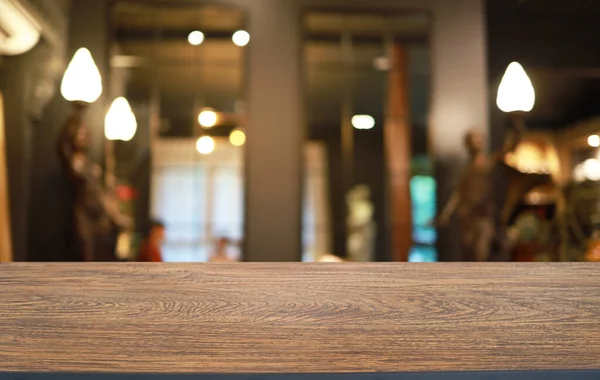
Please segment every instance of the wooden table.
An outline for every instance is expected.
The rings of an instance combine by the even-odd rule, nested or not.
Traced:
[[[0,371],[140,372],[300,372],[600,369],[600,266],[588,264],[457,264],[215,264],[211,265],[125,264],[13,264],[0,266]]]

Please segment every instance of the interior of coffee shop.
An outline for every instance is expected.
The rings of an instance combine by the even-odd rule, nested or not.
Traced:
[[[600,9],[594,1],[491,0],[429,1],[203,0],[0,0],[0,262],[155,262],[178,263],[225,262],[565,262],[600,261],[600,105],[600,54],[592,45]]]

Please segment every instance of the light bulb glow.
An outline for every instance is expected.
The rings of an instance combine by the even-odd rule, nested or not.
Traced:
[[[354,128],[361,130],[368,130],[374,128],[375,124],[375,120],[372,116],[368,115],[356,115],[352,117],[352,124]]]
[[[535,91],[531,81],[524,69],[518,62],[512,62],[508,67],[503,77],[497,93],[497,107],[504,112],[515,112],[519,111],[526,112],[530,112],[533,108],[535,104]]]
[[[573,177],[575,181],[579,183],[587,181],[586,180],[586,175],[585,173],[583,164],[580,164],[576,166],[573,173]]]
[[[250,41],[250,35],[247,31],[241,30],[239,30],[234,33],[232,37],[232,40],[236,46],[242,47],[247,46]]]
[[[126,98],[122,97],[119,97],[114,100],[105,117],[105,137],[109,140],[115,140],[130,141],[135,135],[137,128],[137,120]]]
[[[102,79],[98,69],[89,50],[85,48],[80,48],[75,54],[68,66],[65,72],[61,85],[61,93],[66,100],[71,101],[80,101],[88,103],[93,103],[102,95]]]
[[[540,145],[533,143],[525,142],[521,142],[513,152],[506,154],[505,159],[505,163],[523,173],[549,174],[549,166],[547,153]]]
[[[591,181],[600,181],[600,160],[596,159],[587,159],[583,164],[583,173],[586,179],[590,180]]]
[[[195,46],[199,46],[203,43],[205,38],[204,33],[200,32],[202,31],[192,31],[188,36],[188,41],[191,45]]]
[[[243,130],[237,129],[233,131],[232,131],[229,137],[230,143],[235,146],[240,147],[244,145],[246,141],[246,135]]]
[[[197,150],[200,154],[205,155],[211,154],[214,151],[215,147],[215,142],[213,138],[209,136],[202,136],[197,140],[196,147]]]
[[[41,32],[41,27],[33,19],[24,5],[14,1],[0,1],[0,25],[2,25],[2,30],[0,40],[0,55],[20,55],[30,50],[37,44],[40,39]]]
[[[201,126],[205,128],[209,128],[213,127],[217,124],[219,120],[219,116],[218,115],[214,110],[210,109],[206,109],[201,112],[200,113],[198,117],[198,121]]]
[[[588,145],[591,147],[596,148],[600,147],[600,136],[598,135],[592,135],[588,137]]]

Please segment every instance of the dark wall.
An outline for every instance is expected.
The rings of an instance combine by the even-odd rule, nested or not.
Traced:
[[[10,189],[11,217],[14,245],[14,257],[16,261],[44,261],[63,260],[66,249],[66,227],[69,194],[58,164],[54,142],[61,125],[59,121],[66,114],[65,105],[58,91],[60,74],[63,69],[59,62],[57,70],[53,68],[53,60],[60,60],[53,49],[43,41],[31,51],[21,56],[4,58],[0,74],[0,85],[6,96],[7,157]],[[35,95],[40,92],[46,92],[45,98],[41,99]]]
[[[34,124],[31,142],[32,152],[31,158],[32,162],[30,176],[30,193],[28,215],[28,234],[27,261],[70,261],[68,228],[70,220],[70,202],[72,197],[69,184],[62,172],[58,159],[55,142],[62,125],[60,121],[68,114],[69,106],[65,100],[57,93],[45,109],[42,120]]]
[[[70,193],[57,159],[55,144],[56,138],[70,111],[70,106],[62,97],[59,90],[66,63],[77,48],[85,46],[90,49],[104,77],[108,65],[107,46],[105,34],[108,2],[103,0],[73,1],[70,11],[72,21],[69,35],[73,38],[62,37],[70,42],[67,51],[58,46],[52,46],[44,39],[28,53],[15,57],[3,57],[0,67],[0,87],[5,95],[8,175],[11,209],[11,220],[14,245],[14,258],[18,261],[69,261],[67,229],[70,215]],[[88,124],[92,133],[92,157],[101,163],[103,140],[103,119],[105,105],[102,99],[90,108]]]
[[[31,185],[29,206],[28,261],[68,261],[76,259],[69,254],[71,213],[71,202],[72,196],[69,185],[59,164],[55,147],[57,137],[71,111],[70,105],[57,90],[45,111],[41,120],[35,127],[31,143],[32,150]],[[66,63],[81,46],[90,49],[102,76],[105,90],[103,95],[99,100],[89,107],[86,113],[86,123],[91,135],[90,155],[93,160],[102,164],[104,155],[103,121],[106,110],[106,90],[108,61],[106,32],[108,3],[103,0],[74,1],[71,5],[69,35],[65,60]],[[62,78],[62,71],[56,79],[58,83]]]
[[[58,194],[52,189],[61,185],[53,184],[48,186],[43,182],[49,179],[44,177],[48,166],[54,164],[53,157],[47,156],[42,160],[36,160],[46,149],[48,130],[53,131],[53,115],[56,103],[59,79],[64,70],[62,57],[57,52],[57,48],[43,40],[28,53],[14,57],[4,57],[0,66],[0,87],[5,95],[5,104],[8,172],[12,231],[14,243],[14,257],[16,261],[31,260],[30,254],[31,246],[37,242],[32,237],[30,219],[39,217],[39,208],[47,211],[46,221],[38,232],[41,240],[46,234],[62,222],[59,214],[55,213],[55,207],[60,207],[61,200],[52,196]],[[41,206],[34,202],[38,194],[45,196],[50,195]],[[44,252],[54,248],[41,246]]]

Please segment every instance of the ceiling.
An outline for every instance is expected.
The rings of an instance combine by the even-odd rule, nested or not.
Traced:
[[[346,32],[353,34],[363,34],[376,36],[380,37],[390,33],[403,38],[424,38],[429,34],[430,18],[426,12],[420,12],[416,11],[393,14],[345,13],[337,12],[313,11],[306,14],[303,20],[304,31],[310,34],[339,34]]]
[[[153,83],[160,87],[163,128],[168,135],[183,136],[194,132],[195,116],[202,107],[211,107],[224,112],[234,112],[244,94],[244,60],[246,49],[235,46],[229,38],[233,32],[244,27],[247,21],[240,10],[218,5],[198,6],[125,2],[117,4],[113,17],[115,41],[115,56],[144,57],[126,68],[129,79],[127,96],[134,102],[148,103]],[[410,47],[411,86],[417,89],[417,99],[413,103],[415,119],[422,120],[426,119],[429,58],[427,44],[429,17],[420,11],[392,15],[372,14],[345,14],[326,12],[309,12],[303,20],[305,34],[304,55],[307,73],[306,92],[308,103],[309,135],[323,136],[336,131],[340,127],[341,100],[351,83],[355,94],[351,100],[357,113],[373,114],[380,122],[383,118],[384,91],[386,87],[386,73],[375,69],[373,65],[374,60],[385,55],[385,41],[390,38],[401,39]],[[207,37],[201,46],[192,46],[187,41],[187,35],[194,30],[202,30]],[[353,45],[349,57],[344,56],[340,41],[342,33],[352,36]],[[349,67],[347,57],[353,62]]]
[[[534,15],[542,15],[547,16],[558,15],[563,16],[571,14],[578,14],[582,13],[591,14],[596,14],[600,13],[600,3],[595,0],[487,0],[487,8],[492,12],[506,11],[511,12],[525,12]]]
[[[131,2],[119,1],[113,14],[113,24],[117,29],[136,30],[181,29],[190,31],[197,29],[216,31],[234,31],[244,26],[245,16],[242,10],[233,7],[214,4],[192,5],[174,1],[167,3]]]

